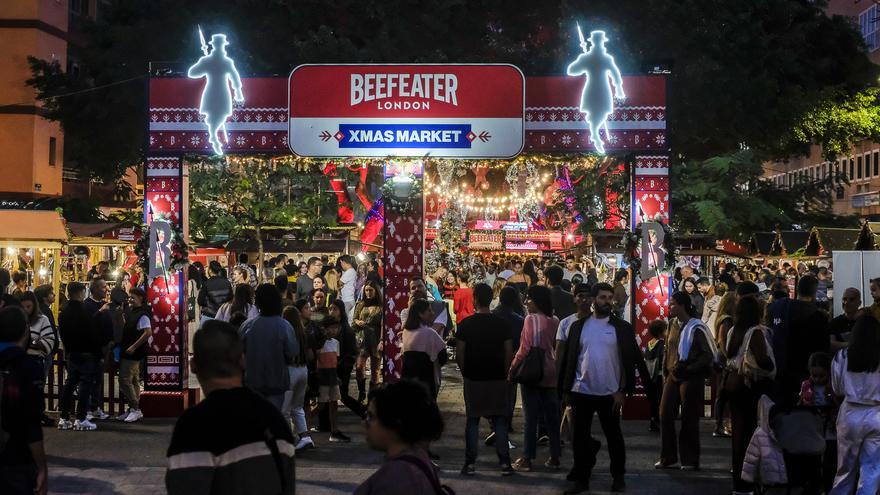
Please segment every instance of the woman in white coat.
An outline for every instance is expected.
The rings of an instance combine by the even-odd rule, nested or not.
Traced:
[[[837,354],[832,365],[832,389],[844,398],[837,419],[838,469],[830,495],[876,495],[880,486],[880,322],[871,316],[862,316],[856,321],[851,337],[850,346]]]

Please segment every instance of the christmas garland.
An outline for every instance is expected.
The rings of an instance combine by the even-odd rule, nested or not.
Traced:
[[[633,273],[638,273],[641,268],[642,259],[639,255],[639,248],[642,238],[642,224],[640,223],[632,232],[626,231],[621,242],[623,250],[623,258],[626,264],[632,269]],[[662,248],[665,253],[663,267],[658,267],[660,272],[669,273],[674,270],[678,256],[678,249],[675,239],[675,232],[669,225],[661,221],[657,221],[664,231],[664,236]]]
[[[395,186],[394,178],[390,178],[385,181],[381,188],[381,193],[386,207],[401,214],[406,214],[412,212],[417,201],[421,199],[422,185],[422,180],[417,178],[412,174],[408,174],[404,176],[411,181],[412,185],[407,198],[398,198],[395,194],[394,190]]]
[[[168,275],[181,271],[187,267],[189,263],[189,247],[178,224],[170,219],[168,215],[163,213],[159,213],[154,215],[153,223],[158,222],[164,222],[168,224],[171,230],[171,242],[170,246],[171,252],[171,261],[167,269]],[[137,264],[140,268],[146,277],[149,272],[149,244],[151,236],[151,226],[142,223],[141,230],[143,234],[137,241],[135,248],[135,253],[138,258]]]

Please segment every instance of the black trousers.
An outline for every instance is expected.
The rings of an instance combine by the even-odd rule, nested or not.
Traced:
[[[625,473],[625,447],[620,422],[620,415],[612,412],[613,400],[612,396],[597,396],[581,394],[571,392],[568,397],[571,411],[574,465],[571,472],[581,481],[589,481],[592,469],[596,462],[595,455],[591,449],[591,426],[594,413],[598,415],[601,427],[605,436],[610,458],[610,469],[613,479],[622,479]]]
[[[340,400],[346,407],[363,420],[366,416],[366,407],[350,395],[349,391],[352,371],[354,367],[355,362],[347,359],[345,360],[340,360],[337,366],[337,374],[340,391]],[[318,429],[321,431],[329,431],[329,411],[326,407],[319,412]]]

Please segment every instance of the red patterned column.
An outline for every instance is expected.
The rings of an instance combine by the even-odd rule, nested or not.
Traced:
[[[402,214],[391,208],[385,207],[384,242],[385,293],[384,346],[385,363],[384,368],[384,380],[395,381],[400,378],[402,355],[400,337],[403,326],[400,316],[401,311],[408,306],[409,292],[409,281],[413,276],[422,276],[424,236],[423,198],[421,194],[414,201],[416,206],[410,213]]]
[[[185,382],[186,374],[185,345],[186,313],[184,303],[185,273],[171,273],[166,277],[162,275],[151,280],[144,273],[148,302],[152,311],[152,334],[146,364],[145,392],[142,398],[142,407],[148,416],[177,416],[186,406]],[[145,196],[144,206],[146,223],[151,224],[154,219],[162,215],[182,230],[185,224],[184,198],[187,193],[184,189],[183,162],[179,156],[169,157],[148,157],[146,161]]]
[[[670,212],[669,179],[668,175],[669,159],[667,155],[641,155],[635,157],[635,165],[632,195],[633,199],[631,219],[631,227],[635,228],[640,222],[656,220],[669,223]],[[641,345],[646,344],[650,338],[647,331],[649,323],[656,318],[666,318],[668,313],[669,291],[669,276],[663,275],[646,280],[639,279],[635,273],[636,281],[634,326]]]

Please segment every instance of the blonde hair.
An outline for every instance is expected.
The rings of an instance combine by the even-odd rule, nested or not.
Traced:
[[[333,291],[338,291],[338,276],[339,278],[338,272],[334,269],[329,269],[324,276],[326,288]]]

